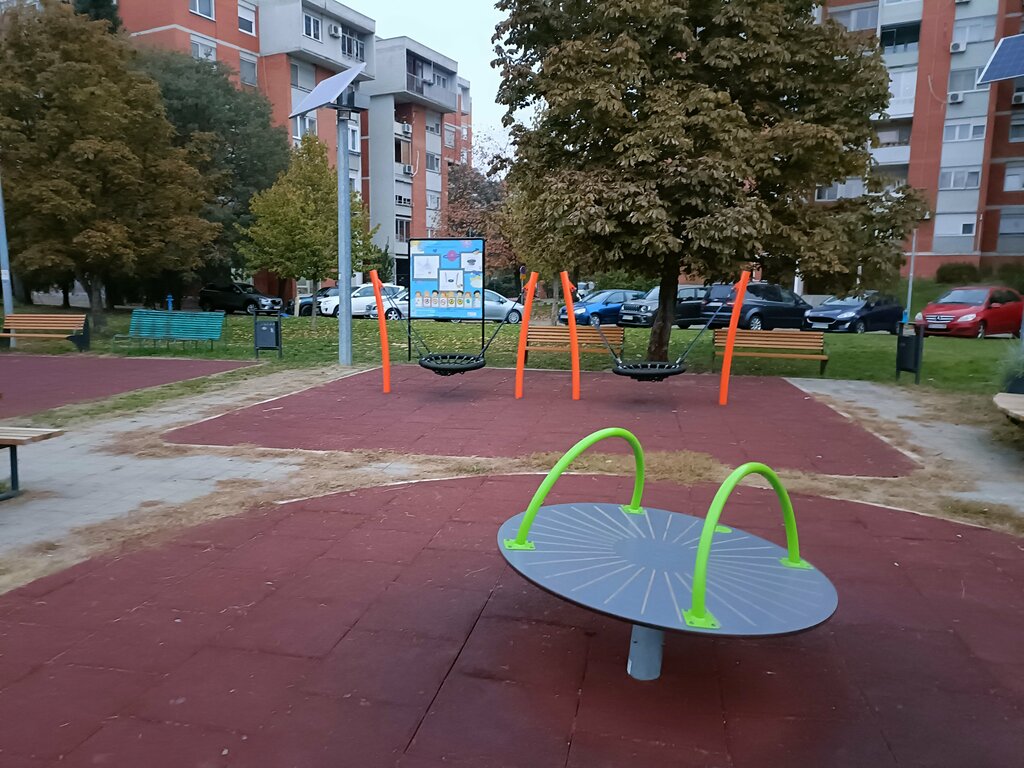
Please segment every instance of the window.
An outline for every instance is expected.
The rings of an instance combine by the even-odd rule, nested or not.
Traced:
[[[818,186],[816,190],[815,199],[818,201],[832,201],[838,199],[838,184],[833,184],[829,186]]]
[[[466,149],[462,149],[460,152],[460,162],[464,164],[468,162],[468,153]]]
[[[406,218],[396,218],[395,223],[395,234],[397,242],[407,242],[410,238],[410,234],[411,220]]]
[[[878,19],[878,8],[876,4],[872,6],[852,9],[835,10],[829,11],[829,17],[843,26],[849,31],[864,30],[868,29],[873,30],[877,27]]]
[[[435,153],[427,152],[426,155],[426,169],[429,171],[440,172],[441,168],[441,156]]]
[[[433,117],[428,120],[426,127],[426,131],[433,134],[437,135],[441,135],[441,123],[439,118]]]
[[[976,222],[970,222],[968,223],[962,223],[961,228],[961,234],[964,235],[971,236],[975,234]]]
[[[350,126],[349,131],[349,150],[356,153],[360,152],[359,140],[360,142],[358,128]]]
[[[405,196],[401,195],[396,195],[395,198],[396,205],[407,206],[407,207],[412,205],[412,201],[410,197]]]
[[[447,75],[435,72],[433,78],[433,84],[438,86],[444,89],[448,89],[449,85],[449,78]]]
[[[949,123],[944,128],[943,140],[947,142],[966,141],[984,138],[986,128],[984,123],[959,122],[960,123]]]
[[[889,110],[890,114],[912,114],[914,105],[917,81],[917,68],[890,70],[890,103]]]
[[[1024,165],[1007,165],[1005,169],[1004,184],[1004,191],[1024,191]]]
[[[911,126],[909,125],[890,125],[877,128],[877,134],[876,147],[881,147],[904,146],[909,145],[911,136]]]
[[[321,18],[304,12],[304,34],[305,36],[318,41],[322,41],[321,24]]]
[[[308,134],[317,135],[317,124],[316,113],[315,111],[292,119],[292,133],[293,143],[297,146],[301,141],[302,135]]]
[[[972,69],[951,70],[949,78],[949,92],[958,92],[980,90],[987,89],[988,85],[980,86],[976,83],[980,72],[978,68],[970,68]]]
[[[446,147],[453,148],[455,145],[456,131],[454,127],[450,126],[445,126],[444,139],[444,143]]]
[[[912,52],[917,51],[920,37],[920,22],[906,24],[883,27],[880,33],[880,40],[883,52],[888,54]]]
[[[1007,214],[1003,213],[1000,218],[999,229],[999,234],[1012,235],[1024,235],[1024,214]]]
[[[1024,141],[1024,119],[1018,118],[1012,121],[1009,127],[1009,141],[1014,142]]]
[[[257,59],[240,53],[240,61],[239,65],[240,79],[243,84],[250,85],[257,85]]]
[[[427,208],[431,210],[439,210],[441,206],[441,197],[439,193],[433,192],[428,192],[426,197],[427,203]]]
[[[214,19],[214,0],[190,0],[189,5],[189,10],[192,12],[210,19]]]
[[[256,14],[255,7],[248,4],[240,2],[238,8],[238,27],[240,31],[255,36],[256,32]]]
[[[349,58],[351,58],[361,61],[365,61],[365,44],[360,34],[351,28],[342,25],[340,41],[342,54]]]
[[[940,172],[939,181],[939,190],[945,190],[968,189],[977,189],[980,185],[980,169],[970,168],[944,170]]]
[[[213,41],[203,38],[192,36],[191,41],[191,54],[194,59],[212,61],[216,60],[216,45]]]
[[[995,16],[986,16],[959,20],[954,23],[952,38],[953,42],[967,43],[994,40],[995,36],[996,24]]]
[[[296,88],[307,91],[312,90],[315,84],[315,68],[311,65],[291,62],[290,66],[291,80],[291,85]]]

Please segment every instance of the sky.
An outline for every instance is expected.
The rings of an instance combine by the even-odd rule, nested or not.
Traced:
[[[497,138],[506,135],[500,125],[504,108],[494,102],[500,80],[497,71],[490,68],[490,61],[494,58],[491,37],[502,16],[493,6],[493,0],[445,0],[441,2],[426,2],[422,0],[388,0],[372,2],[365,0],[343,0],[344,4],[376,21],[376,34],[382,38],[406,36],[458,62],[458,75],[471,81],[472,113],[474,136],[478,139],[493,136]]]

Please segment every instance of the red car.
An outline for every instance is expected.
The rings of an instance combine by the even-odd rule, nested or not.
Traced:
[[[1018,292],[1005,286],[965,286],[952,289],[935,301],[929,304],[915,318],[916,324],[925,326],[925,335],[941,335],[982,338],[994,334],[1010,334],[1019,335],[1024,311],[1024,301]]]

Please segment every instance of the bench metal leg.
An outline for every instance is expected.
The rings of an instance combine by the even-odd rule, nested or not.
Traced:
[[[10,490],[0,494],[0,500],[4,500],[16,497],[20,494],[17,457],[17,446],[8,446],[10,454]]]
[[[655,680],[660,676],[664,638],[664,631],[638,625],[633,625],[632,630],[629,655],[627,665],[627,673],[635,679],[643,681]]]

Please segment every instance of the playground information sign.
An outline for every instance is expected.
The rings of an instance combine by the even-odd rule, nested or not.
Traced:
[[[484,263],[485,243],[484,239],[411,239],[410,244],[410,318],[425,319],[433,318],[446,319],[483,320]]]

